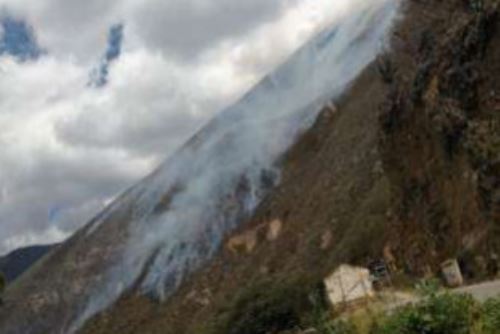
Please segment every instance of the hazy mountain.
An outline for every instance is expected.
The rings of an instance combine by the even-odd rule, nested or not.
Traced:
[[[0,257],[0,272],[4,274],[8,282],[12,282],[27,270],[41,258],[56,246],[54,245],[41,245],[39,246],[33,246],[22,248],[15,250],[4,256]]]

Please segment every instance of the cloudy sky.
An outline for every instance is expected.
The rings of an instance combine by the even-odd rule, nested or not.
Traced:
[[[24,245],[62,240],[81,226],[119,193],[147,174],[220,110],[233,102],[313,35],[328,25],[348,7],[348,0],[85,0],[0,0],[0,254]]]

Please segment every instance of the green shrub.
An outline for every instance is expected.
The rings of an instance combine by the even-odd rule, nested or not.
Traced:
[[[330,322],[325,323],[320,327],[317,328],[319,334],[357,334],[357,331],[355,327],[351,322],[342,320],[338,320],[336,321]]]
[[[483,334],[496,334],[500,333],[500,298],[495,299],[491,299],[486,302],[485,303],[482,308],[481,316],[482,324],[481,328]]]
[[[301,315],[311,307],[307,292],[307,288],[303,285],[295,283],[277,283],[265,282],[251,286],[241,293],[231,305],[217,333],[232,334],[260,334],[273,333],[298,327],[301,322]]]
[[[416,305],[410,305],[405,307],[388,317],[374,332],[377,334],[392,334],[396,333],[405,334],[469,334],[479,314],[479,307],[471,296],[465,295],[443,294],[441,295],[432,295],[423,301]]]
[[[431,297],[436,295],[442,288],[440,281],[436,279],[428,279],[424,280],[421,280],[415,287],[418,294],[423,297]]]
[[[306,321],[307,327],[315,328],[318,334],[357,334],[356,329],[352,321],[348,321],[339,319],[335,320],[332,319],[332,313],[328,309],[328,308],[321,304],[313,303],[314,307],[312,311],[308,316]]]

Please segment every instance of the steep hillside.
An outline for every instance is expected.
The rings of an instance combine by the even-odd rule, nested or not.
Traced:
[[[366,265],[372,259],[389,255],[396,260],[397,274],[407,281],[436,273],[439,263],[449,257],[458,257],[469,280],[485,278],[490,274],[481,261],[499,252],[500,158],[499,134],[500,94],[500,35],[498,31],[498,4],[494,1],[407,1],[403,18],[394,33],[390,51],[364,71],[349,91],[336,104],[336,109],[326,108],[314,125],[286,155],[281,183],[259,206],[253,216],[231,237],[211,264],[191,279],[167,302],[162,304],[133,292],[124,296],[113,309],[100,315],[85,327],[82,333],[244,333],[245,326],[265,319],[271,327],[261,329],[260,333],[296,326],[309,307],[302,297],[313,291],[324,276],[342,262]]]
[[[269,284],[268,289],[288,284],[288,280],[309,282],[319,280],[340,261],[362,259],[363,255],[377,254],[383,243],[386,209],[389,204],[389,183],[381,172],[381,165],[377,151],[377,126],[376,99],[383,100],[383,87],[380,83],[376,69],[371,66],[357,82],[353,90],[358,92],[355,99],[345,98],[348,102],[339,104],[337,113],[325,112],[312,130],[302,138],[292,151],[288,154],[285,171],[281,185],[267,197],[254,216],[241,230],[241,235],[255,230],[256,246],[248,247],[244,243],[238,247],[227,247],[208,268],[197,274],[196,278],[184,286],[168,303],[161,305],[153,300],[137,295],[124,297],[110,313],[106,313],[95,323],[87,327],[86,333],[113,333],[117,331],[128,333],[146,332],[151,333],[201,333],[202,324],[215,320],[219,307],[230,304],[232,299],[242,291],[250,287]],[[283,223],[282,230],[276,240],[267,241],[267,224],[278,218]],[[373,236],[378,236],[362,247],[357,246]]]

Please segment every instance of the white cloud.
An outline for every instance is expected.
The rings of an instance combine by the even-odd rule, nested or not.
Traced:
[[[216,113],[235,100],[312,35],[322,29],[348,8],[348,1],[310,0],[225,0],[221,1],[197,0],[142,1],[60,0],[29,1],[25,0],[0,0],[0,6],[12,14],[25,19],[33,26],[40,44],[49,53],[34,62],[19,63],[8,57],[0,57],[0,227],[0,253],[26,243],[37,242],[57,240],[81,226],[111,198],[146,174],[160,161],[168,156]],[[107,30],[118,21],[125,25],[125,42],[123,54],[110,68],[110,83],[101,89],[87,88],[89,71],[98,61],[106,47]]]
[[[9,238],[4,241],[5,247],[7,249],[16,249],[22,247],[26,245],[42,245],[56,243],[61,242],[69,236],[69,233],[61,231],[58,227],[52,226],[45,230],[41,233],[37,233],[29,232]]]

